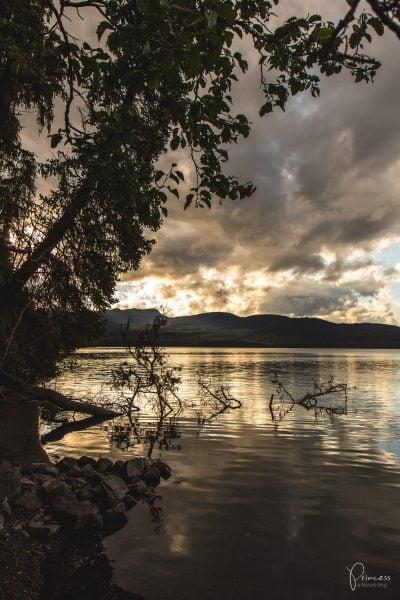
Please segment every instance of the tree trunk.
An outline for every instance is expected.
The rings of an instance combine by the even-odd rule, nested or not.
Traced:
[[[0,402],[0,460],[8,460],[12,462],[16,462],[22,465],[34,462],[50,462],[50,459],[40,443],[39,432],[39,420],[40,408],[36,402],[24,402],[18,403]]]

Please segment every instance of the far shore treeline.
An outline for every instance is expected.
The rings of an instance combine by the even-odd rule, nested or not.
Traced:
[[[170,317],[160,334],[160,343],[165,346],[178,346],[199,347],[203,346],[220,347],[278,347],[379,348],[400,349],[400,326],[373,323],[339,324],[316,318],[292,318],[285,316],[267,314],[242,317],[225,312],[200,313],[192,316]],[[129,319],[129,340],[133,342],[145,324],[150,323],[159,312],[154,309],[113,309],[104,314],[104,333],[94,341],[101,346],[125,346],[124,333]]]

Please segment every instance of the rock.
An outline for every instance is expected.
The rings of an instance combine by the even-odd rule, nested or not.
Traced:
[[[73,466],[67,471],[68,478],[69,477],[81,477],[82,473],[81,469],[77,464]]]
[[[28,526],[28,532],[32,535],[40,539],[48,539],[54,537],[60,533],[61,529],[61,525],[57,523],[51,522],[47,523],[35,520],[32,520]]]
[[[138,500],[142,499],[147,492],[148,491],[147,487],[145,483],[139,479],[138,479],[134,481],[129,485],[129,495],[131,495],[134,499]]]
[[[34,481],[40,483],[42,483],[46,481],[54,481],[55,477],[53,475],[43,474],[35,474],[34,477]],[[61,475],[58,476],[61,477]]]
[[[25,477],[21,478],[21,487],[25,489],[32,489],[36,488],[36,482],[33,480],[32,480]]]
[[[81,476],[91,481],[95,480],[99,480],[98,475],[98,474],[90,464],[86,464],[81,470]]]
[[[78,463],[79,467],[83,468],[84,467],[87,465],[89,465],[93,467],[95,469],[97,465],[97,463],[96,459],[93,458],[88,456],[83,456],[78,459]]]
[[[96,494],[94,490],[90,487],[83,487],[85,488],[78,489],[76,493],[76,496],[78,500],[89,500],[91,501],[95,499]]]
[[[10,462],[6,460],[4,460],[0,462],[0,478],[4,475],[2,474],[11,473],[13,467],[12,466]]]
[[[127,521],[126,513],[124,503],[120,502],[112,508],[108,510],[103,513],[104,529],[105,534],[108,535],[117,531],[125,525]]]
[[[79,501],[72,492],[58,496],[51,501],[51,505],[61,522],[70,527],[72,526],[75,530],[80,530],[85,529],[93,531],[101,531],[103,524],[102,518],[98,507],[93,503],[86,500]]]
[[[81,529],[100,532],[103,528],[103,519],[97,506],[93,503],[87,500],[79,501],[79,512],[76,516],[76,520],[74,526],[75,530],[83,530]]]
[[[21,493],[21,473],[19,467],[12,467],[8,461],[2,461],[0,468],[0,501],[7,497],[7,498],[12,499],[17,496]]]
[[[1,503],[0,508],[0,512],[6,514],[11,515],[11,509],[7,497],[5,497]]]
[[[64,513],[68,514],[70,512],[75,508],[78,501],[74,493],[73,493],[71,489],[64,493],[58,494],[50,499],[50,505],[56,513],[62,514]]]
[[[164,462],[158,459],[158,460],[153,461],[152,466],[154,466],[159,472],[161,477],[165,480],[169,479],[171,475],[172,471],[170,467]]]
[[[140,478],[142,479],[147,486],[152,487],[159,485],[160,481],[160,474],[157,468],[152,466],[152,467],[147,468],[141,476]]]
[[[67,493],[71,491],[71,488],[65,482],[56,480],[49,481],[43,482],[42,489],[45,493],[48,498],[53,498],[59,495]]]
[[[102,493],[100,495],[101,501],[103,501],[104,505],[108,507],[112,507],[123,499],[128,493],[128,487],[123,480],[119,477],[115,475],[111,474],[99,475],[100,479],[100,489]]]
[[[110,471],[113,466],[113,462],[109,459],[105,457],[102,457],[98,459],[97,464],[97,471],[100,473],[105,473],[109,471]]]
[[[111,469],[111,471],[114,475],[115,474],[119,475],[125,464],[126,463],[122,460],[119,460],[115,461]]]
[[[30,490],[26,490],[19,496],[17,498],[14,502],[14,506],[23,510],[27,512],[33,512],[39,510],[42,506],[42,505],[35,492]]]
[[[87,485],[87,481],[85,479],[81,478],[70,478],[72,479],[67,479],[68,486],[69,484],[73,490],[77,490],[82,488]]]
[[[15,527],[14,528],[14,532],[19,534],[20,535],[25,538],[28,538],[29,536],[28,532],[24,529],[22,524],[20,524]]]
[[[31,463],[30,466],[30,471],[34,474],[41,474],[57,476],[59,472],[58,469],[55,465],[46,463]]]
[[[129,460],[125,462],[121,470],[121,474],[125,480],[130,480],[136,477],[141,477],[145,470],[148,466],[148,461],[144,458],[135,458]]]
[[[5,519],[3,514],[0,514],[0,532],[4,529],[4,525]]]
[[[127,495],[123,498],[123,502],[125,506],[126,510],[129,510],[135,506],[137,502],[136,501],[131,495]]]
[[[69,471],[72,467],[77,466],[78,466],[78,462],[77,459],[70,457],[65,457],[57,463],[57,467],[62,471]]]

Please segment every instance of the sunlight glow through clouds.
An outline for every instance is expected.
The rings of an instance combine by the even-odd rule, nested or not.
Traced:
[[[235,202],[225,201],[221,207],[216,200],[211,211],[192,208],[183,212],[182,201],[167,202],[169,216],[155,237],[157,242],[151,254],[143,260],[138,271],[124,274],[118,287],[119,306],[145,308],[165,306],[171,316],[213,311],[228,311],[240,315],[265,313],[320,317],[335,321],[400,322],[400,123],[398,118],[400,69],[398,40],[389,33],[376,41],[372,52],[383,64],[373,85],[357,84],[345,73],[333,78],[322,78],[321,98],[315,99],[306,94],[297,96],[289,102],[285,113],[276,111],[264,119],[258,119],[259,95],[257,61],[249,60],[250,70],[234,93],[235,111],[247,113],[254,124],[250,137],[229,148],[230,160],[225,169],[245,181],[251,180],[258,188],[253,198]],[[346,4],[310,0],[306,5],[298,0],[288,0],[282,8],[289,15],[308,11],[319,12],[330,18],[337,16]],[[185,173],[184,193],[193,183],[193,170],[185,152],[179,150],[163,158],[164,165],[174,160]]]

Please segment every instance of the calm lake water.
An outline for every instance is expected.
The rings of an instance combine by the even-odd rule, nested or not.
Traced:
[[[159,523],[150,518],[148,505],[140,504],[130,511],[127,527],[105,540],[106,551],[113,564],[116,582],[123,588],[142,595],[148,600],[252,600],[360,598],[400,598],[400,351],[296,349],[237,349],[177,348],[168,350],[170,364],[181,369],[180,396],[193,404],[178,420],[169,449],[155,447],[153,458],[161,457],[173,468],[173,476],[157,489],[162,497]],[[274,371],[296,397],[312,389],[313,379],[348,383],[347,413],[333,417],[297,406],[279,421],[273,421],[269,409],[269,399],[275,388],[271,381]],[[113,437],[105,425],[70,434],[46,447],[50,454],[108,456],[114,459],[146,454],[148,445],[132,434],[129,449]],[[76,369],[61,376],[58,386],[78,394],[100,391],[110,393],[110,371],[127,357],[120,349],[95,348],[80,352]],[[242,408],[225,413],[199,429],[196,400],[198,372],[215,383],[229,386],[232,395],[242,401]],[[368,576],[391,576],[386,587],[350,589],[348,569],[355,563],[363,563]],[[155,427],[150,405],[140,412],[138,429],[144,436]],[[343,408],[345,399],[338,395],[327,402]]]

